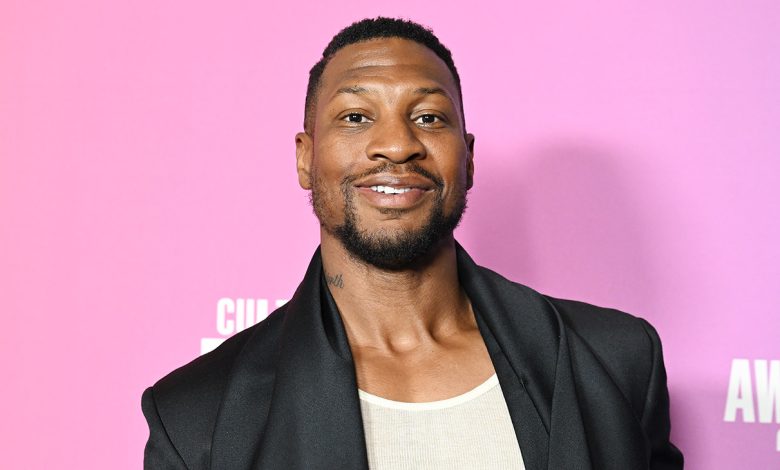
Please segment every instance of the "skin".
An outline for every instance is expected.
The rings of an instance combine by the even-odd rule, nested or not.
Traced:
[[[344,220],[345,197],[340,186],[345,179],[390,163],[390,168],[377,175],[357,179],[349,185],[360,230],[389,239],[401,233],[422,227],[430,215],[436,193],[429,180],[407,170],[413,163],[441,179],[445,214],[456,208],[459,195],[472,185],[474,136],[465,132],[456,85],[446,65],[429,49],[410,40],[392,38],[372,40],[348,46],[336,53],[323,72],[312,129],[296,134],[297,171],[301,187],[310,191],[315,183],[320,194],[321,250],[326,278],[343,320],[354,359],[358,385],[364,391],[393,400],[409,402],[426,402],[457,396],[484,382],[494,371],[468,299],[458,282],[454,238],[446,236],[426,258],[405,270],[387,271],[362,262],[351,255],[331,231]],[[415,187],[408,194],[391,196],[378,194],[366,187],[379,181],[397,187]]]

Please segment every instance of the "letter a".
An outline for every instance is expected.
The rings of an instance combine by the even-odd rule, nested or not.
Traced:
[[[735,422],[737,410],[742,410],[743,422],[750,423],[755,422],[755,418],[749,360],[745,359],[733,359],[732,364],[724,417],[724,421],[729,422]]]

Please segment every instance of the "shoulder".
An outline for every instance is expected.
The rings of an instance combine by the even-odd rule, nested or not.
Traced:
[[[642,318],[613,308],[602,307],[579,301],[543,296],[553,306],[560,316],[565,328],[574,332],[591,345],[600,349],[612,350],[617,349],[624,353],[635,348],[643,349],[652,348],[658,340],[658,336],[652,325]]]
[[[240,355],[249,341],[265,343],[269,346],[276,341],[284,310],[283,306],[261,322],[234,335],[226,340],[214,350],[193,360],[187,364],[176,369],[158,381],[154,386],[155,396],[159,398],[168,395],[174,395],[178,398],[185,396],[210,395],[217,392],[219,388],[227,379],[235,361]]]
[[[171,435],[192,435],[193,430],[200,429],[210,440],[210,434],[216,421],[223,394],[237,361],[250,343],[254,347],[258,345],[269,352],[276,349],[283,319],[285,307],[281,307],[261,322],[229,338],[216,349],[173,371],[155,383],[146,393],[153,400],[163,424]],[[185,434],[176,433],[179,427]]]
[[[558,312],[570,342],[574,363],[584,364],[590,361],[582,361],[583,356],[595,357],[599,366],[605,370],[638,412],[643,410],[646,395],[658,367],[662,367],[661,343],[655,328],[646,320],[616,309],[601,307],[582,302],[555,298],[545,296]]]
[[[589,344],[606,355],[623,354],[636,349],[647,350],[659,342],[655,329],[644,319],[616,309],[598,306],[580,301],[557,298],[543,294],[528,286],[511,280],[485,267],[474,265],[468,266],[471,280],[477,273],[483,281],[479,286],[482,295],[495,297],[506,305],[521,304],[525,306],[554,314],[544,317],[553,322],[559,321],[565,330],[579,336]]]

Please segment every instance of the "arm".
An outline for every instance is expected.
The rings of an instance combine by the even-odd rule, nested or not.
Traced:
[[[172,443],[163,424],[158,412],[156,403],[154,398],[153,389],[150,387],[144,391],[142,398],[142,409],[148,424],[150,433],[144,452],[144,470],[150,470],[187,469],[186,465]]]
[[[647,322],[642,320],[643,326],[650,339],[653,348],[652,355],[653,363],[646,397],[641,422],[649,441],[650,449],[650,470],[679,470],[683,468],[683,455],[669,440],[671,426],[669,414],[669,401],[666,372],[664,366],[661,342],[656,330]]]

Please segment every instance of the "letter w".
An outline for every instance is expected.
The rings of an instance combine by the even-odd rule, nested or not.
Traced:
[[[772,417],[774,412],[776,423],[780,424],[780,360],[755,360],[754,364],[756,397],[757,401],[758,417],[760,423],[772,423]]]

